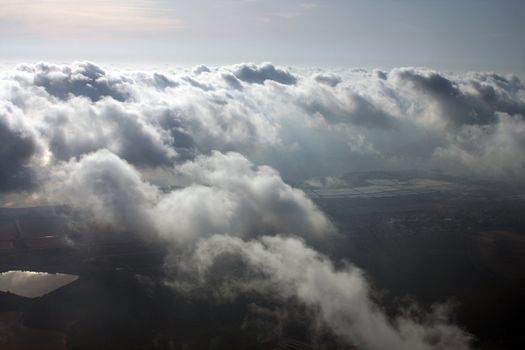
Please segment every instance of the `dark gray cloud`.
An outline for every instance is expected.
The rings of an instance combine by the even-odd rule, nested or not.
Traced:
[[[73,108],[53,109],[46,113],[45,122],[52,127],[46,128],[44,132],[49,141],[49,147],[56,159],[67,160],[72,157],[76,157],[102,149],[109,149],[128,161],[138,166],[148,166],[153,167],[163,165],[170,165],[173,158],[177,156],[176,147],[173,135],[143,120],[140,115],[131,110],[127,110],[120,104],[107,100],[94,105],[87,104],[83,101],[76,101]]]
[[[196,75],[198,75],[202,73],[206,73],[211,72],[210,68],[205,65],[201,65],[194,67],[193,72]]]
[[[237,77],[233,74],[229,72],[226,72],[222,74],[222,78],[234,89],[238,90],[242,90],[242,88],[243,88],[241,83]]]
[[[35,179],[35,175],[30,165],[31,158],[37,153],[38,147],[36,137],[19,116],[20,113],[13,105],[0,103],[0,192],[12,192],[22,190],[29,190],[36,184]]]
[[[334,87],[341,83],[342,81],[341,77],[337,75],[330,73],[318,73],[313,76],[313,77],[317,82],[328,85],[329,86]]]
[[[359,94],[349,93],[343,101],[334,99],[334,95],[325,91],[318,91],[316,95],[307,95],[298,101],[301,106],[308,114],[313,115],[317,114],[321,116],[330,123],[339,123],[352,124],[372,128],[382,128],[389,129],[395,126],[396,120],[385,112],[381,107],[375,105]]]
[[[129,82],[125,79],[121,77],[114,77],[108,76],[104,70],[96,64],[89,62],[80,62],[71,66],[61,66],[44,63],[40,63],[32,66],[26,65],[21,65],[17,69],[34,74],[33,79],[33,83],[38,86],[45,88],[47,92],[56,97],[64,100],[72,96],[85,96],[93,101],[97,101],[104,97],[111,97],[119,101],[124,101],[132,97],[126,86]]]
[[[185,159],[193,158],[197,151],[195,141],[190,133],[185,129],[184,122],[176,110],[164,109],[159,112],[158,122],[160,127],[164,130],[167,131],[171,138],[170,145],[175,148],[180,158]]]
[[[469,79],[453,81],[436,72],[428,71],[419,71],[412,69],[400,69],[393,72],[394,77],[412,85],[416,93],[427,96],[431,102],[435,103],[440,110],[441,117],[453,126],[470,125],[483,125],[492,124],[497,121],[496,112],[525,115],[525,103],[515,94],[520,84],[520,80],[514,77],[512,85],[506,78],[494,74],[488,75],[478,75],[478,80]]]
[[[275,66],[269,63],[265,63],[261,65],[249,64],[241,64],[234,67],[233,74],[239,79],[245,82],[259,84],[263,84],[267,80],[275,81],[276,82],[287,85],[292,85],[297,82],[297,78],[289,72],[283,69],[275,67]]]
[[[175,87],[179,85],[178,83],[170,78],[163,74],[158,73],[154,73],[153,76],[153,81],[156,86],[162,89],[164,89],[170,87]]]
[[[203,90],[206,91],[212,91],[215,89],[212,85],[203,83],[191,77],[184,77],[183,80],[187,82],[192,86]]]
[[[388,73],[384,71],[376,69],[373,72],[378,79],[384,80],[388,79]]]

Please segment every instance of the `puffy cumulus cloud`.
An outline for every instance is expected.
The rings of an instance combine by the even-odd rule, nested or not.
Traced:
[[[174,87],[178,86],[178,83],[165,75],[158,73],[153,73],[153,79],[154,85],[160,88],[164,89],[170,87]]]
[[[345,343],[361,349],[469,349],[470,335],[464,331],[448,322],[446,309],[436,306],[432,312],[419,314],[417,319],[404,313],[392,319],[371,299],[371,291],[361,271],[350,265],[336,269],[330,259],[310,248],[301,239],[278,236],[265,236],[256,240],[246,241],[230,236],[218,235],[201,241],[191,255],[178,262],[178,267],[174,267],[190,273],[192,277],[189,283],[182,284],[177,280],[171,282],[176,288],[190,288],[213,282],[213,290],[216,296],[232,298],[241,293],[256,293],[283,300],[296,299],[313,309],[321,323],[326,326]],[[236,266],[244,266],[244,273],[239,273],[238,269],[231,269],[227,263],[221,265],[221,261],[226,262],[234,258]]]
[[[278,68],[268,62],[261,65],[249,64],[240,64],[233,67],[233,74],[239,79],[248,83],[262,84],[268,80],[287,85],[292,85],[297,82],[297,78],[292,74],[284,69]]]
[[[334,87],[341,83],[342,81],[341,77],[335,74],[331,73],[317,73],[313,75],[313,77],[317,82],[328,85],[329,86]]]
[[[177,88],[178,98],[166,101],[161,105],[157,106],[156,110],[164,125],[174,122],[178,124],[178,129],[193,138],[195,150],[199,153],[205,153],[213,150],[253,152],[264,149],[280,143],[278,135],[279,124],[275,117],[265,114],[265,110],[257,110],[256,102],[245,96],[239,94],[240,92],[229,91],[221,87],[215,91],[200,88],[194,83]],[[213,79],[209,84],[219,84]],[[217,79],[222,82],[221,78]]]
[[[248,160],[238,153],[224,154],[215,151],[211,156],[200,156],[193,161],[185,163],[175,169],[182,184],[187,184],[184,188],[165,195],[155,208],[157,215],[157,224],[162,232],[171,233],[173,227],[177,227],[180,232],[175,238],[182,237],[185,232],[199,232],[198,236],[205,236],[220,233],[228,233],[245,237],[278,232],[297,233],[314,240],[324,238],[334,230],[330,222],[304,193],[284,183],[277,171],[269,166],[256,167]]]
[[[12,192],[22,190],[28,190],[35,185],[35,174],[31,166],[33,158],[40,153],[40,148],[35,129],[30,123],[21,116],[21,111],[14,105],[0,101],[0,192]]]
[[[78,62],[70,66],[66,65],[56,65],[44,63],[40,63],[35,65],[22,65],[17,68],[20,71],[28,73],[26,76],[27,82],[42,87],[50,94],[60,99],[64,100],[74,96],[84,96],[94,101],[96,101],[104,97],[109,96],[119,101],[123,101],[131,97],[130,91],[127,87],[127,82],[125,77],[108,75],[100,66],[90,62]]]
[[[74,209],[80,211],[83,221],[93,227],[108,227],[114,231],[142,232],[146,231],[152,227],[149,211],[157,199],[159,194],[157,188],[143,181],[139,173],[129,164],[111,152],[103,150],[83,157],[79,161],[75,160],[56,166],[52,174],[46,189],[47,196],[57,203],[69,205]]]
[[[497,112],[503,113],[525,115],[525,103],[523,99],[523,85],[517,77],[513,77],[509,80],[504,77],[493,74],[479,74],[468,77],[452,80],[437,72],[425,70],[405,69],[397,69],[392,72],[392,79],[402,86],[408,84],[413,94],[424,99],[425,103],[421,106],[427,117],[446,126],[460,127],[464,125],[484,125],[497,123]]]
[[[168,191],[161,191],[143,179],[134,167],[109,151],[99,151],[77,160],[72,160],[55,168],[47,192],[48,197],[79,210],[86,222],[120,231],[155,234],[171,242],[186,244],[200,238],[219,233],[248,237],[277,232],[299,233],[314,240],[323,238],[334,231],[330,222],[304,193],[284,183],[277,171],[267,166],[257,167],[241,155],[236,153],[223,154],[216,152],[209,156],[202,156],[176,167],[173,172],[173,182],[179,185]]]
[[[224,72],[222,75],[222,77],[228,84],[231,88],[238,90],[242,90],[243,88],[242,84],[240,81],[233,73],[229,72]]]
[[[173,158],[177,157],[175,134],[150,121],[146,120],[141,112],[131,106],[127,107],[110,99],[105,99],[93,105],[84,99],[77,99],[67,104],[50,106],[42,115],[46,127],[41,131],[47,140],[51,153],[59,160],[66,160],[103,149],[109,150],[137,166],[147,166],[152,167],[171,164]]]
[[[485,174],[487,178],[500,179],[519,179],[525,171],[525,155],[523,151],[525,146],[525,124],[521,116],[511,116],[507,114],[497,114],[497,123],[486,125],[472,125],[465,127],[455,137],[454,142],[446,146],[437,148],[434,153],[434,159],[442,162],[441,167],[455,168],[457,172],[468,176],[469,174],[465,167],[469,170],[475,169],[477,173]],[[461,164],[460,168],[456,167]]]
[[[295,102],[309,115],[320,116],[329,123],[333,123],[350,124],[356,126],[363,126],[369,128],[381,128],[392,129],[395,125],[396,120],[383,109],[381,105],[374,104],[370,99],[366,97],[348,89],[335,93],[329,89],[324,88],[314,85],[300,92]],[[319,79],[315,78],[316,82]]]
[[[424,69],[402,68],[388,72],[360,70],[319,71],[291,70],[268,64],[243,64],[219,67],[199,66],[192,70],[177,69],[161,71],[106,70],[92,63],[81,62],[69,65],[25,64],[0,73],[0,99],[18,109],[16,116],[10,115],[20,125],[31,125],[33,141],[50,160],[50,165],[101,150],[109,150],[139,169],[144,176],[162,168],[168,168],[212,151],[239,152],[256,164],[267,164],[275,168],[287,179],[299,181],[318,176],[337,176],[349,171],[373,169],[395,170],[439,168],[444,171],[520,182],[522,146],[518,136],[507,125],[512,124],[515,131],[525,122],[525,86],[517,77],[478,73],[451,75]],[[491,149],[497,144],[498,153]],[[497,154],[499,159],[489,160]]]
[[[203,65],[199,65],[195,67],[194,66],[193,73],[197,75],[205,72],[209,72],[211,71],[207,66]]]

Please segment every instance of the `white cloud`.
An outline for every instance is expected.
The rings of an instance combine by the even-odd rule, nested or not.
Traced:
[[[481,178],[522,181],[524,145],[516,131],[523,127],[525,110],[525,88],[519,78],[477,73],[460,76],[450,76],[427,70],[407,68],[386,72],[359,70],[309,73],[277,67],[270,64],[245,64],[232,66],[199,68],[191,72],[180,70],[161,72],[107,70],[87,61],[70,65],[28,64],[0,73],[0,95],[5,106],[12,106],[2,112],[3,125],[24,125],[22,136],[37,146],[22,161],[25,170],[44,163],[48,165],[107,149],[136,166],[146,175],[158,168],[170,168],[200,154],[210,154],[213,150],[239,152],[256,164],[268,164],[279,170],[285,178],[300,181],[316,176],[337,176],[352,170],[383,169],[424,169],[439,168],[443,171]],[[15,175],[4,173],[2,182]]]
[[[198,232],[200,237],[220,233],[249,237],[271,232],[296,233],[314,240],[324,239],[328,234],[333,233],[333,228],[329,221],[303,192],[284,183],[278,172],[267,166],[256,167],[239,153],[223,154],[215,151],[211,156],[199,156],[195,161],[187,162],[176,168],[182,183],[187,185],[181,190],[174,191],[163,198],[156,207],[156,222],[162,232],[171,232],[175,226],[182,236],[185,232]]]
[[[99,151],[82,158],[55,166],[46,189],[47,197],[81,211],[84,223],[119,231],[152,234],[172,242],[186,244],[217,233],[248,237],[275,232],[297,233],[314,240],[320,240],[333,233],[334,229],[329,221],[303,192],[285,184],[277,172],[268,166],[256,167],[240,154],[215,152],[210,156],[200,156],[173,169],[172,181],[177,184],[176,188],[163,192],[143,179],[138,171],[131,165],[109,151]]]
[[[192,282],[197,286],[209,283],[214,275],[220,275],[221,279],[214,278],[213,290],[217,296],[231,298],[243,293],[254,292],[271,298],[286,300],[295,298],[315,311],[320,321],[345,343],[363,349],[377,350],[388,349],[409,349],[413,350],[434,349],[469,349],[470,336],[459,328],[449,323],[445,310],[441,307],[436,306],[433,312],[419,314],[421,321],[416,321],[405,314],[390,320],[381,308],[371,300],[371,291],[361,271],[352,266],[336,269],[329,258],[306,246],[301,239],[265,236],[253,241],[246,241],[229,236],[219,235],[201,241],[192,255],[176,262],[172,269],[182,269],[193,276]],[[221,269],[219,263],[223,258],[233,258],[241,260],[234,266],[244,266],[248,271],[239,276],[236,270]],[[191,290],[191,283],[181,285],[180,280],[173,280],[172,286]]]

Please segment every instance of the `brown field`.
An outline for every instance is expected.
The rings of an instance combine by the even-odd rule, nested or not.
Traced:
[[[7,312],[3,313],[0,313],[0,348],[3,350],[58,350],[67,349],[66,344],[66,334],[54,331],[37,330],[28,328],[23,325],[21,321],[21,313],[17,312]]]
[[[525,236],[519,234],[515,232],[500,230],[494,231],[483,231],[475,235],[473,249],[474,260],[481,268],[497,275],[502,276],[508,279],[516,280],[525,279]]]

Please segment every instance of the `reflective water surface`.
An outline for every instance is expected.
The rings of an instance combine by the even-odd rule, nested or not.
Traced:
[[[7,271],[9,272],[0,273],[0,291],[13,293],[24,297],[33,298],[47,294],[78,279],[78,276],[58,273],[57,274],[40,272],[22,271]]]

